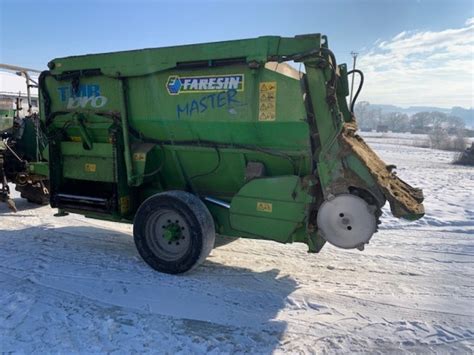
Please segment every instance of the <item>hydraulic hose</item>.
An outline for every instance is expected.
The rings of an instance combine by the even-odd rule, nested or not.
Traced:
[[[354,109],[355,103],[361,90],[363,86],[364,80],[364,76],[362,71],[358,69],[354,69],[347,72],[347,76],[349,76],[351,74],[355,73],[359,74],[360,78],[360,81],[359,86],[352,100],[352,102],[350,102],[350,112],[353,113],[354,113]]]

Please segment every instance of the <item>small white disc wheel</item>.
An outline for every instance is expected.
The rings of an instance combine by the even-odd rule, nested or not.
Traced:
[[[372,209],[365,200],[357,196],[349,194],[342,194],[324,202],[319,209],[317,217],[317,224],[322,236],[325,240],[338,247],[346,249],[361,248],[368,242],[376,230],[376,218]]]
[[[179,274],[192,270],[205,260],[214,246],[215,240],[215,229],[213,219],[205,204],[195,195],[182,191],[166,191],[152,196],[143,202],[136,213],[133,226],[134,239],[138,252],[147,264],[157,271],[172,274]]]

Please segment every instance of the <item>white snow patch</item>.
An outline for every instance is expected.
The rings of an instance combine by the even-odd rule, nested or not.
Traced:
[[[138,257],[131,235],[131,226],[93,220],[73,215],[57,219],[49,207],[36,207],[16,197],[19,213],[11,214],[3,204],[0,208],[0,352],[53,353],[131,352],[202,353],[240,352],[245,353],[328,352],[332,353],[373,352],[472,353],[474,334],[473,290],[474,286],[474,168],[450,165],[453,153],[373,141],[373,146],[387,163],[398,164],[398,175],[412,184],[423,188],[426,198],[426,218],[411,223],[394,219],[386,208],[380,229],[364,252],[341,250],[328,245],[317,255],[308,254],[304,246],[242,239],[214,250],[212,256],[192,274],[181,276],[163,275],[152,270]]]

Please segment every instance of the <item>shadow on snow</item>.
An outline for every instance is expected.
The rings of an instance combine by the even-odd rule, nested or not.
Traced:
[[[201,337],[205,342],[218,335],[219,330],[228,334],[226,342],[242,342],[241,338],[235,339],[233,333],[245,334],[266,332],[265,343],[261,349],[270,352],[277,347],[286,327],[286,323],[275,319],[280,310],[285,307],[285,298],[296,289],[296,283],[291,277],[278,278],[279,270],[275,269],[259,272],[242,267],[225,265],[212,261],[212,256],[193,272],[177,276],[158,273],[147,266],[138,255],[132,238],[129,234],[88,226],[77,226],[54,228],[47,224],[18,230],[0,231],[0,282],[7,274],[33,284],[29,291],[41,298],[44,287],[73,296],[72,303],[76,297],[91,300],[94,305],[117,308],[129,313],[139,313],[146,317],[164,317],[172,321],[180,321],[181,333]],[[72,316],[77,308],[65,307],[65,318]],[[8,282],[1,282],[5,292],[15,292],[8,289]],[[252,341],[253,345],[264,339],[257,335]],[[245,350],[234,343],[229,350]],[[245,254],[239,254],[240,262],[245,265]],[[64,324],[69,327],[80,327],[80,324]],[[23,330],[20,326],[15,328],[19,333]],[[218,248],[213,253],[220,253]],[[96,317],[103,317],[101,312]]]

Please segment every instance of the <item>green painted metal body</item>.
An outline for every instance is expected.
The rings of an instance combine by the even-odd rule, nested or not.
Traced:
[[[51,205],[63,210],[103,219],[131,222],[138,207],[147,197],[165,190],[187,190],[203,198],[211,211],[219,233],[232,236],[268,239],[284,242],[298,241],[307,243],[312,251],[318,251],[325,242],[318,236],[315,219],[317,209],[327,195],[347,191],[354,187],[370,191],[380,208],[386,201],[367,167],[352,155],[344,156],[338,138],[345,122],[353,121],[345,102],[348,91],[346,65],[337,66],[327,47],[327,38],[318,34],[292,38],[262,37],[255,39],[72,57],[56,59],[49,63],[50,70],[40,76],[41,116],[50,137],[49,150]],[[306,74],[299,80],[265,68],[267,61],[289,61],[302,62]],[[249,163],[256,163],[264,167],[264,172],[253,178],[248,176]],[[349,169],[357,178],[350,181],[341,180]],[[225,203],[212,203],[213,198]]]

